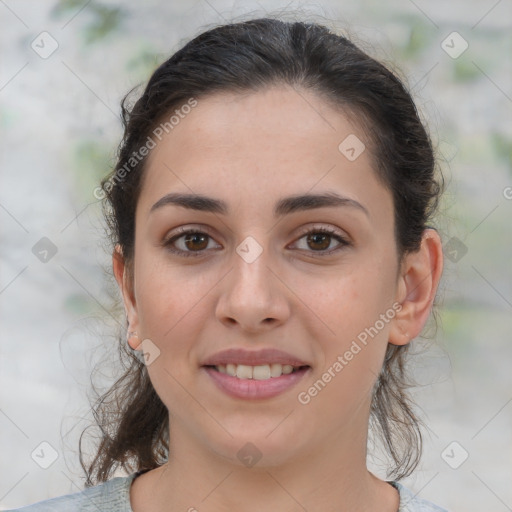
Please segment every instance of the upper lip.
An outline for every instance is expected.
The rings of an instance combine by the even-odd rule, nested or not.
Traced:
[[[202,364],[204,366],[214,366],[232,364],[241,364],[250,366],[254,366],[275,363],[285,365],[290,365],[295,367],[306,366],[310,365],[293,355],[277,349],[271,348],[256,350],[248,350],[240,348],[232,348],[221,351],[207,358]]]

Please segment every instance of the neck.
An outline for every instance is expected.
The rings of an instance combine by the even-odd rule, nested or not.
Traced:
[[[339,433],[310,446],[309,450],[298,452],[284,461],[263,463],[265,456],[252,467],[246,467],[237,460],[230,460],[215,453],[197,442],[174,418],[169,453],[169,462],[153,472],[152,481],[148,481],[145,494],[133,503],[134,512],[139,512],[136,503],[145,503],[144,510],[156,510],[167,512],[176,510],[210,512],[241,510],[252,512],[264,510],[323,512],[330,510],[339,512],[366,511],[395,512],[398,508],[398,495],[396,490],[370,473],[366,467],[366,435],[354,436]]]

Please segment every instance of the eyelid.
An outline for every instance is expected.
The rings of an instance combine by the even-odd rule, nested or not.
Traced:
[[[297,237],[301,237],[312,232],[323,232],[337,236],[344,239],[348,242],[348,237],[345,233],[338,229],[333,227],[319,224],[314,224],[312,225],[308,225],[305,227],[301,228],[300,233]]]
[[[171,234],[165,236],[163,242],[164,244],[177,237],[180,235],[191,233],[201,233],[208,234],[213,239],[212,230],[208,226],[200,224],[190,224],[192,225],[181,226],[176,228],[172,230]]]

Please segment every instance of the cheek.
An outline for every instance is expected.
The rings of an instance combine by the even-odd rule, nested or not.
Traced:
[[[321,371],[331,368],[331,372],[344,375],[343,379],[350,383],[349,390],[355,385],[370,387],[381,367],[388,340],[388,335],[395,312],[392,306],[394,285],[393,274],[383,260],[379,260],[374,257],[369,261],[360,260],[360,266],[350,268],[350,273],[339,273],[338,277],[332,275],[328,286],[321,289],[312,282],[304,283],[301,293],[308,298],[307,303],[322,321],[316,323],[314,328],[318,333],[315,337],[320,345],[324,360]],[[343,368],[335,364],[341,355]]]
[[[332,273],[327,281],[325,279],[321,282],[316,278],[296,280],[299,291],[298,295],[305,298],[305,303],[310,306],[320,319],[325,321],[326,326],[333,337],[343,340],[356,335],[366,327],[374,324],[379,318],[380,314],[385,312],[392,305],[393,291],[393,283],[389,272],[380,271],[381,266],[376,263],[370,265],[360,264],[360,266],[351,268],[349,272],[345,272],[342,268],[339,272]]]
[[[200,337],[204,319],[199,318],[206,305],[205,291],[211,287],[198,276],[193,278],[181,269],[148,254],[144,257],[140,255],[138,273],[136,268],[136,294],[141,334],[157,346],[153,349],[157,355],[147,367],[151,381],[158,395],[166,405],[171,404],[179,410],[189,410],[191,396],[184,390],[191,389],[191,365],[195,364],[193,357],[193,340]]]
[[[190,282],[186,283],[183,274],[174,269],[157,257],[152,256],[150,251],[143,255],[141,250],[135,272],[135,285],[138,315],[142,334],[146,337],[152,339],[161,349],[172,339],[182,339],[174,335],[180,328],[182,323],[186,323],[188,313],[193,308],[194,300],[194,288]]]
[[[378,279],[378,272],[365,267],[365,271],[354,272],[349,276],[334,279],[328,293],[317,294],[319,315],[329,330],[320,321],[316,338],[321,347],[322,362],[308,386],[301,389],[300,403],[309,403],[315,410],[314,416],[320,418],[325,425],[338,425],[350,417],[356,417],[361,406],[369,407],[373,388],[380,371],[387,346],[390,323],[394,312],[391,308],[390,295],[384,281]],[[385,320],[380,319],[383,313]]]
[[[198,272],[193,266],[173,265],[160,254],[155,255],[148,251],[144,254],[141,252],[135,272],[136,279],[135,288],[141,333],[157,345],[166,364],[181,374],[185,372],[185,367],[193,362],[193,340],[199,339],[206,321],[206,316],[212,309],[211,298],[215,285],[219,280],[218,272]]]

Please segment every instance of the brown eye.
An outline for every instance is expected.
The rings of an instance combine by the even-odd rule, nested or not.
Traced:
[[[211,236],[206,233],[192,229],[181,229],[178,234],[163,242],[163,245],[170,251],[181,256],[202,256],[208,248],[209,242],[214,240]]]
[[[190,234],[184,235],[184,243],[187,248],[191,250],[201,250],[206,248],[208,244],[208,240],[209,236],[203,233],[194,233]]]
[[[309,246],[315,250],[323,250],[327,249],[330,245],[332,237],[333,236],[328,234],[322,233],[314,233],[307,236],[307,243],[312,245]]]
[[[305,233],[299,239],[299,241],[304,239],[305,243],[299,245],[299,249],[304,250],[316,256],[326,256],[338,251],[344,247],[351,245],[351,243],[337,232],[331,229],[321,227],[323,228],[317,228],[311,229]],[[330,250],[328,250],[332,243],[333,239],[338,242],[338,246]]]

